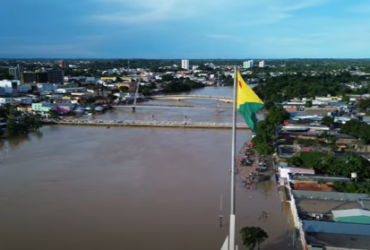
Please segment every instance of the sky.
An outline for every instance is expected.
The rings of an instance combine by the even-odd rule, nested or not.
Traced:
[[[104,58],[203,59],[211,58],[238,59],[318,58],[370,58],[370,0],[192,0],[0,0],[0,21],[1,25],[0,44],[0,58]]]

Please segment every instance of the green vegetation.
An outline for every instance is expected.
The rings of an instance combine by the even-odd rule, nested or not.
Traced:
[[[205,87],[205,85],[201,83],[194,81],[193,81],[188,78],[172,78],[174,77],[167,75],[162,76],[162,80],[165,84],[163,91],[165,93],[173,93],[178,92],[191,91],[192,89],[196,89]]]
[[[309,147],[317,145],[318,141],[318,140],[313,139],[309,139],[297,138],[296,140],[298,145],[300,145],[302,147]]]
[[[259,250],[259,245],[263,242],[269,237],[267,233],[262,229],[259,227],[245,227],[240,230],[240,234],[243,242],[243,245],[250,250],[252,250],[257,246]]]
[[[290,117],[289,113],[284,109],[280,107],[270,106],[266,117],[264,121],[259,121],[257,125],[257,136],[253,137],[252,142],[258,154],[263,155],[271,155],[274,151],[272,144],[275,139],[274,136],[275,126],[282,123]]]
[[[311,76],[305,75],[300,72],[291,75],[285,74],[280,76],[267,78],[265,82],[260,84],[254,88],[257,95],[264,100],[268,100],[276,102],[280,102],[289,100],[295,98],[309,97],[313,98],[316,96],[320,96],[328,94],[335,95],[344,95],[348,93],[364,94],[369,92],[369,88],[363,88],[355,90],[348,89],[343,83],[356,81],[360,81],[366,79],[356,76],[351,76],[349,72],[342,72],[336,75],[325,73],[319,75]]]
[[[333,187],[336,191],[340,192],[349,193],[363,193],[370,194],[370,183],[368,182],[363,182],[359,183],[355,182],[348,182],[334,181],[333,183]]]
[[[360,156],[354,154],[348,153],[344,154],[343,157],[335,157],[332,153],[316,152],[300,152],[292,157],[287,159],[287,162],[292,165],[305,168],[311,168],[315,170],[319,174],[325,174],[329,175],[350,177],[352,172],[357,172],[359,179],[370,178],[370,162]]]
[[[362,99],[358,101],[356,105],[358,105],[356,106],[362,110],[360,111],[367,111],[370,107],[370,98],[368,99]]]
[[[370,143],[370,125],[366,124],[368,123],[357,121],[359,120],[354,120],[352,119],[344,124],[341,128],[341,133],[347,134],[352,136],[356,138],[361,140],[364,144],[366,144]]]
[[[6,131],[7,135],[12,135],[29,133],[27,132],[31,131],[36,130],[42,126],[41,122],[40,121],[37,117],[29,116],[22,116],[20,112],[17,111],[9,105],[5,105],[4,107],[0,107],[0,119],[2,119],[5,123],[6,121]],[[0,134],[3,134],[2,130]]]
[[[333,117],[329,116],[325,116],[321,119],[321,123],[326,126],[330,127],[334,125],[334,121]]]

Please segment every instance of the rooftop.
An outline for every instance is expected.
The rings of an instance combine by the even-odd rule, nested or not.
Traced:
[[[361,249],[366,250],[364,249],[369,249],[370,243],[370,237],[368,236],[360,236],[337,234],[315,233],[306,233],[306,240],[308,245],[337,247],[341,249],[345,248],[346,249],[355,249],[359,250]]]
[[[295,180],[294,182],[293,180],[293,185],[292,185],[294,190],[298,190],[315,191],[323,191],[330,192],[334,191],[334,189],[326,184],[320,184],[315,181],[305,181]]]
[[[361,209],[349,209],[345,210],[340,210],[332,211],[333,217],[336,218],[346,217],[359,216],[365,216],[370,217],[370,211],[365,210]]]
[[[362,208],[361,204],[359,202],[355,201],[333,201],[319,200],[303,199],[305,200],[300,200],[296,201],[297,210],[301,213],[314,214],[329,214],[334,210],[358,209]]]
[[[346,182],[350,182],[351,181],[350,178],[343,177],[337,176],[318,175],[316,175],[300,174],[290,175],[290,179],[296,181],[296,180],[301,181],[317,181],[322,180],[325,182],[342,181]]]
[[[351,201],[356,202],[359,200],[370,199],[370,195],[368,194],[353,194],[349,193],[333,192],[326,192],[312,191],[308,191],[292,190],[292,192],[293,196],[297,199],[312,199],[323,200],[344,201]]]
[[[362,224],[343,223],[337,222],[310,221],[304,220],[303,223],[303,229],[306,233],[310,233],[335,234],[347,235],[360,236],[369,236],[370,238],[370,225]]]

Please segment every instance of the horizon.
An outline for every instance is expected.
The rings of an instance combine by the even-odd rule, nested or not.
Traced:
[[[313,0],[302,2],[291,0],[263,0],[256,2],[241,0],[214,0],[211,4],[194,0],[154,0],[82,0],[78,1],[66,0],[47,1],[43,0],[16,0],[19,8],[14,8],[14,0],[2,0],[2,8],[9,10],[0,16],[0,22],[5,23],[0,41],[0,57],[9,59],[28,58],[98,58],[102,59],[121,58],[164,58],[160,60],[176,58],[197,58],[201,59],[228,58],[239,60],[257,58],[261,59],[306,58],[318,59],[322,58],[355,59],[370,58],[369,29],[367,24],[370,20],[370,2],[363,0],[353,2],[341,0]]]
[[[257,61],[261,60],[268,61],[278,61],[301,60],[370,60],[370,58],[77,58],[79,57],[73,58],[54,57],[46,58],[48,57],[41,58],[43,57],[25,58],[20,57],[18,58],[0,58],[0,60],[65,60],[69,61],[84,60],[123,60],[128,61],[143,60],[166,61],[179,61],[183,60],[196,61],[202,61],[206,60],[215,61],[236,61],[253,60]]]

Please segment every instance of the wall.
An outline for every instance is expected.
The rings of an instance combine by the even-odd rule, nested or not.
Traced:
[[[289,175],[286,182],[287,184],[285,185],[288,190],[291,200],[287,202],[289,202],[290,207],[293,218],[294,223],[296,231],[298,231],[302,246],[306,246],[305,234],[303,230],[303,225],[300,219],[299,219],[296,202],[295,198],[292,193],[291,190],[289,183],[290,182]]]

